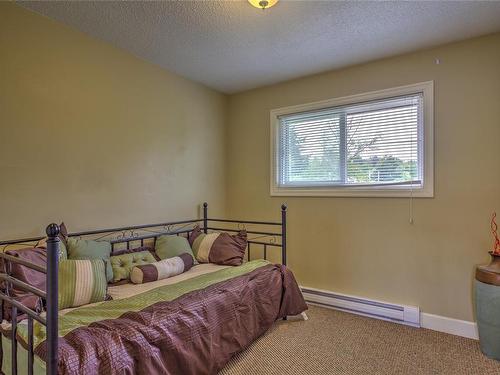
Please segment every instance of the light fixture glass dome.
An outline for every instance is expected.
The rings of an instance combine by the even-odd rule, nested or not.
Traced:
[[[249,3],[256,8],[265,9],[269,8],[275,5],[279,0],[248,0]]]

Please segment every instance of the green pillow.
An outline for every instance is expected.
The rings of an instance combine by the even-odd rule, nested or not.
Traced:
[[[195,264],[198,264],[192,250],[187,238],[182,236],[172,235],[163,235],[158,237],[155,244],[155,251],[159,258],[163,260],[163,259],[172,258],[180,255],[184,253],[187,253],[193,257]]]
[[[58,299],[59,309],[81,306],[87,304],[103,301],[105,300],[107,289],[107,285],[105,269],[105,262],[101,259],[94,259],[92,260],[64,260],[59,263],[58,273],[59,285],[59,292]]]
[[[65,245],[64,241],[60,241],[59,244],[59,261],[67,260],[68,258],[66,245]]]
[[[73,260],[82,260],[101,259],[106,262],[106,273],[107,281],[109,282],[113,280],[113,270],[110,262],[111,246],[110,242],[80,239],[80,238],[69,237],[67,240],[67,249],[68,259]]]
[[[142,251],[133,253],[128,253],[115,256],[111,256],[110,260],[113,272],[113,281],[116,282],[125,279],[129,279],[131,270],[134,266],[148,264],[156,262],[155,258],[149,250]]]
[[[196,238],[194,240],[192,244],[192,250],[194,254],[195,258],[198,257],[198,253],[199,251],[200,245],[203,240],[207,235],[208,234],[202,233],[200,232]]]
[[[59,255],[58,259],[59,261],[66,260],[68,259],[67,252],[67,248],[65,244],[65,240],[61,238],[60,237],[59,244]],[[35,246],[36,248],[40,248],[47,249],[47,238],[43,238],[42,240],[38,241],[38,242]]]

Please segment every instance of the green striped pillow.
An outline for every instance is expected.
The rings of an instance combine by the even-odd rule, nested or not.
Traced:
[[[105,261],[101,259],[94,259],[90,260],[64,260],[59,263],[58,278],[59,276],[59,309],[79,306],[105,300],[107,290],[106,267]]]

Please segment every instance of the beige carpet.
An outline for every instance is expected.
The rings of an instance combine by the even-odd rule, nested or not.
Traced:
[[[265,335],[258,340],[245,351],[235,356],[227,366],[221,371],[219,375],[254,374],[278,375],[310,374],[316,375],[329,374],[426,374],[449,374],[500,375],[500,362],[489,359],[482,355],[477,341],[424,329],[419,329],[313,306],[309,307],[308,313],[309,321],[280,321]]]

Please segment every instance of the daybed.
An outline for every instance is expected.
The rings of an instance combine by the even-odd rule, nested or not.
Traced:
[[[219,232],[237,232],[244,226],[249,236],[245,262],[239,266],[216,265],[209,263],[195,265],[187,271],[176,276],[141,284],[124,283],[110,284],[107,289],[111,300],[58,310],[58,281],[59,227],[53,223],[47,227],[46,266],[13,255],[9,255],[9,247],[38,242],[41,238],[33,238],[0,242],[4,249],[0,255],[5,272],[0,274],[3,285],[0,295],[3,305],[8,306],[9,320],[3,316],[1,345],[2,371],[6,374],[184,374],[216,374],[234,354],[242,350],[269,329],[277,319],[302,313],[307,307],[292,273],[286,267],[286,206],[282,206],[282,220],[278,222],[263,222],[239,220],[209,219],[206,202],[203,206],[203,218],[166,223],[72,233],[68,237],[87,238],[111,243],[112,253],[144,245],[166,234],[188,237],[198,223],[204,233]],[[12,274],[13,265],[46,274],[46,290],[15,278]],[[13,289],[25,291],[39,300],[35,308],[27,307],[26,301],[13,296]],[[266,260],[269,253],[280,249],[281,264],[273,264]],[[250,246],[262,255],[262,259],[251,260]]]

